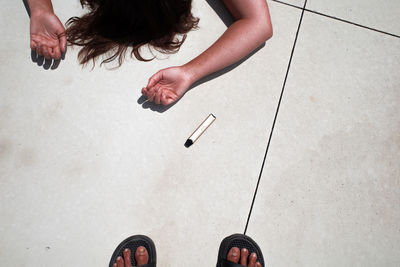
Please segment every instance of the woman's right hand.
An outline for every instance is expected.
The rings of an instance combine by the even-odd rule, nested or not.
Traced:
[[[177,67],[172,67],[160,70],[150,78],[147,86],[142,89],[142,94],[147,97],[148,101],[156,103],[156,104],[169,105],[175,102],[182,97],[189,87],[193,82],[191,75],[185,67],[181,66]]]
[[[44,11],[31,14],[30,27],[30,45],[32,50],[36,51],[38,55],[43,55],[47,59],[61,59],[61,53],[65,53],[67,40],[66,41],[65,29],[63,25],[55,14],[51,12],[47,12]]]

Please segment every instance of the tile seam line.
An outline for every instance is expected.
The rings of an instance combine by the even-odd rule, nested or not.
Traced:
[[[400,35],[398,35],[373,28],[360,24],[347,20],[336,17],[319,12],[304,8],[305,11],[318,15],[325,17],[345,23],[362,28],[372,31],[380,33],[391,36],[396,38],[400,38]],[[290,4],[277,0],[273,0],[271,1],[275,2],[292,7],[297,9],[301,9],[302,10],[303,8]]]
[[[244,231],[244,235],[246,235],[250,219],[254,205],[258,190],[261,179],[266,161],[273,134],[277,119],[281,104],[290,68],[294,53],[298,38],[303,18],[305,9],[307,2],[307,0],[305,0],[299,22],[292,49],[288,65],[281,92],[278,103],[275,113],[274,118],[270,132],[268,141],[261,167],[260,171],[255,190],[253,196],[252,201],[248,215]]]

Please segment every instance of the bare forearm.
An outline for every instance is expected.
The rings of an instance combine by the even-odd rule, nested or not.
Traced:
[[[232,24],[218,40],[209,48],[200,55],[188,63],[183,66],[191,77],[193,83],[194,82],[203,77],[228,66],[240,60],[262,44],[272,36],[272,27],[267,24],[261,24],[253,19],[240,19]]]
[[[53,8],[51,0],[28,0],[28,4],[31,12],[32,14],[40,12],[49,12],[53,13]]]

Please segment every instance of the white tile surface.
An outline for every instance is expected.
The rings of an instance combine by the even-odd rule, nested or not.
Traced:
[[[200,30],[191,33],[181,51],[167,59],[145,63],[129,60],[119,69],[111,71],[104,68],[82,69],[76,61],[77,49],[69,49],[66,58],[56,70],[46,70],[31,62],[29,46],[29,21],[21,1],[6,2],[0,12],[3,41],[0,47],[1,75],[0,96],[0,263],[5,266],[105,266],[118,243],[131,234],[143,233],[151,236],[157,244],[159,266],[191,266],[193,262],[214,266],[219,243],[226,235],[243,231],[265,146],[265,142],[273,117],[300,14],[298,10],[271,3],[270,7],[275,26],[275,36],[264,48],[231,72],[191,90],[179,103],[163,113],[156,112],[137,103],[141,88],[152,74],[160,68],[184,63],[208,47],[225,29],[225,25],[205,2],[196,0],[194,10],[201,19]],[[187,150],[183,145],[187,137],[209,113],[214,113],[218,119],[195,144]],[[81,12],[79,5],[60,0],[54,2],[55,10],[62,21]]]
[[[400,90],[400,53],[400,39],[355,27],[322,17],[306,13],[303,21],[282,104],[249,227],[248,234],[258,241],[263,250],[268,266],[400,266],[400,233],[399,229],[400,215]]]
[[[343,19],[369,27],[388,32],[400,36],[400,1],[386,0],[377,1],[369,0],[337,0],[333,1],[329,0],[307,0],[307,9],[317,11],[329,15]]]
[[[303,8],[305,0],[279,0],[281,2],[285,3],[299,7]]]

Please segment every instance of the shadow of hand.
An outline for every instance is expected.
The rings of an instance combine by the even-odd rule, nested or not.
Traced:
[[[61,62],[61,60],[64,60],[65,58],[65,53],[63,53],[61,58],[53,60],[54,59],[47,59],[43,57],[45,56],[40,55],[39,56],[35,50],[31,50],[31,58],[32,62],[37,64],[40,68],[41,65],[45,70],[49,70],[49,69],[53,70],[57,69]]]
[[[146,97],[142,95],[138,98],[137,103],[142,106],[143,109],[149,109],[155,112],[162,113],[166,111],[175,105],[179,100],[170,105],[166,106],[156,104],[152,102],[148,101]]]

